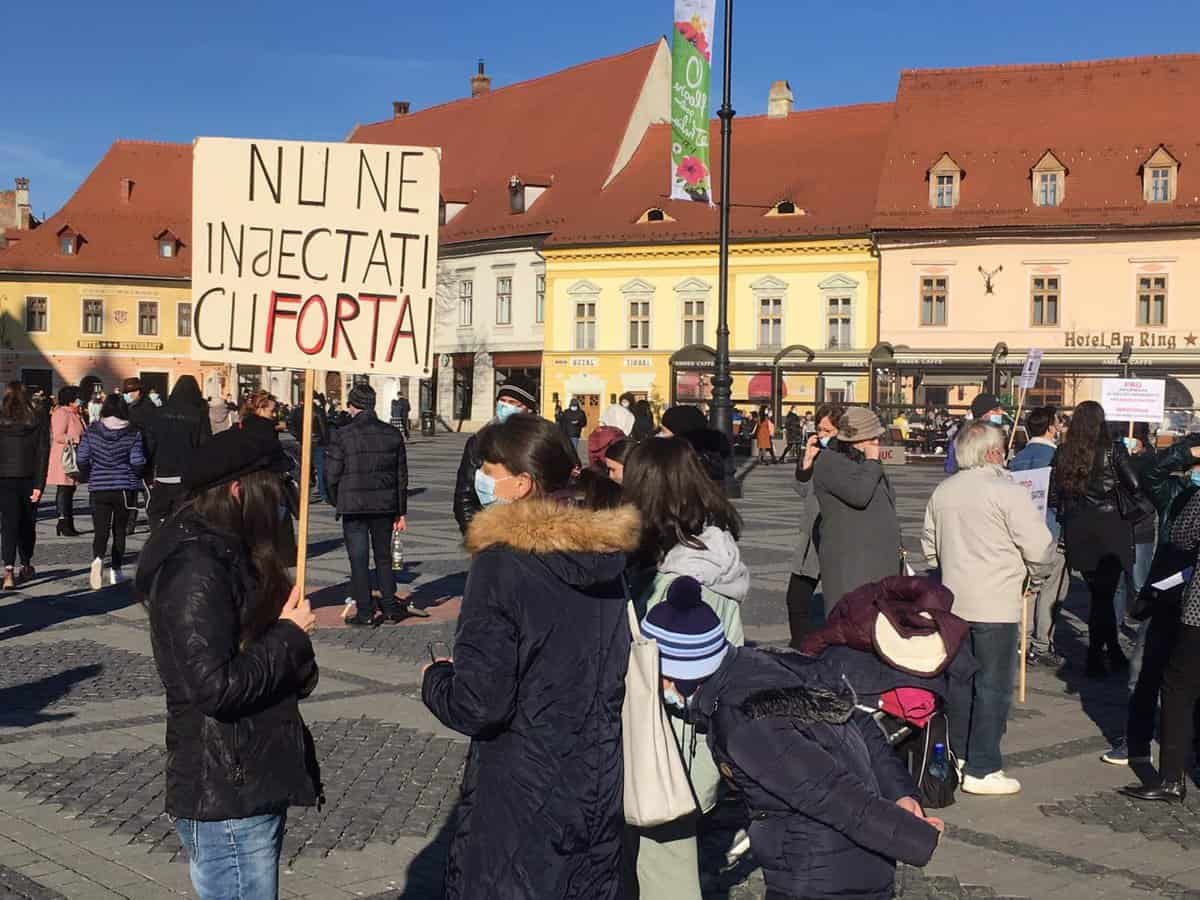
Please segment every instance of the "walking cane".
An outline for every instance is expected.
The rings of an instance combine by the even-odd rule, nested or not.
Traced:
[[[1028,588],[1028,578],[1023,588],[1022,593],[1019,644],[1019,664],[1018,699],[1021,704],[1026,703],[1027,655],[1028,625],[1030,592]]]

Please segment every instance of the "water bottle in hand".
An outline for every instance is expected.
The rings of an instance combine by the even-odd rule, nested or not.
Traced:
[[[397,571],[403,568],[404,562],[404,556],[403,533],[398,530],[394,530],[392,534],[391,547],[391,554],[392,568]]]
[[[934,778],[940,780],[944,779],[948,776],[949,770],[948,758],[946,748],[943,743],[934,743],[933,756],[928,768],[929,774]]]

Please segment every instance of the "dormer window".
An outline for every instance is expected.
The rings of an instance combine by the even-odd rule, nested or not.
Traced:
[[[653,207],[646,210],[638,220],[638,224],[656,223],[663,222],[672,222],[677,221],[662,209],[657,207]]]
[[[1052,151],[1047,150],[1030,171],[1032,187],[1032,201],[1036,206],[1053,207],[1060,205],[1065,195],[1066,168],[1057,158]]]
[[[61,255],[68,256],[72,256],[77,255],[81,242],[81,236],[68,225],[60,229],[57,234],[59,251]]]
[[[961,181],[964,174],[956,162],[947,154],[943,154],[939,160],[930,168],[927,174],[930,186],[930,206],[936,208],[952,208],[957,206],[959,202]]]
[[[176,257],[180,246],[180,242],[176,235],[168,228],[155,235],[155,240],[157,244],[157,251],[160,259],[172,259]]]
[[[801,216],[806,215],[806,211],[798,206],[793,200],[785,198],[778,201],[766,213],[767,216]]]
[[[1172,203],[1177,197],[1179,163],[1161,144],[1155,151],[1142,165],[1143,194],[1145,201],[1153,203]]]

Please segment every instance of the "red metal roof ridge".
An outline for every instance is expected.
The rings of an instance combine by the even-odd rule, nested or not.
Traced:
[[[117,145],[130,146],[151,146],[166,147],[176,149],[186,149],[190,150],[192,146],[192,142],[165,141],[145,139],[116,138],[110,146],[110,150]]]
[[[1061,62],[1002,64],[964,67],[901,69],[900,79],[933,75],[956,75],[1016,73],[1029,71],[1038,72],[1052,72],[1057,70],[1109,68],[1142,64],[1173,62],[1200,62],[1200,54],[1189,54],[1181,53],[1095,59],[1091,60],[1070,60]]]
[[[664,35],[653,42],[619,53],[586,61],[547,73],[493,89],[478,97],[460,97],[408,113],[404,118],[414,118],[423,114],[456,104],[488,99],[496,95],[532,86],[539,82],[592,66],[611,63],[635,55],[648,49],[657,47],[660,40],[665,40]],[[394,122],[393,117],[356,126],[349,140],[354,141],[354,135],[363,129]]]

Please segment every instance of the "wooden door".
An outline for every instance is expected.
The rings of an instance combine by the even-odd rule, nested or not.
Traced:
[[[580,436],[585,440],[597,426],[601,410],[601,400],[600,395],[594,394],[577,395],[573,398],[579,401],[581,410],[587,415],[587,422]]]

